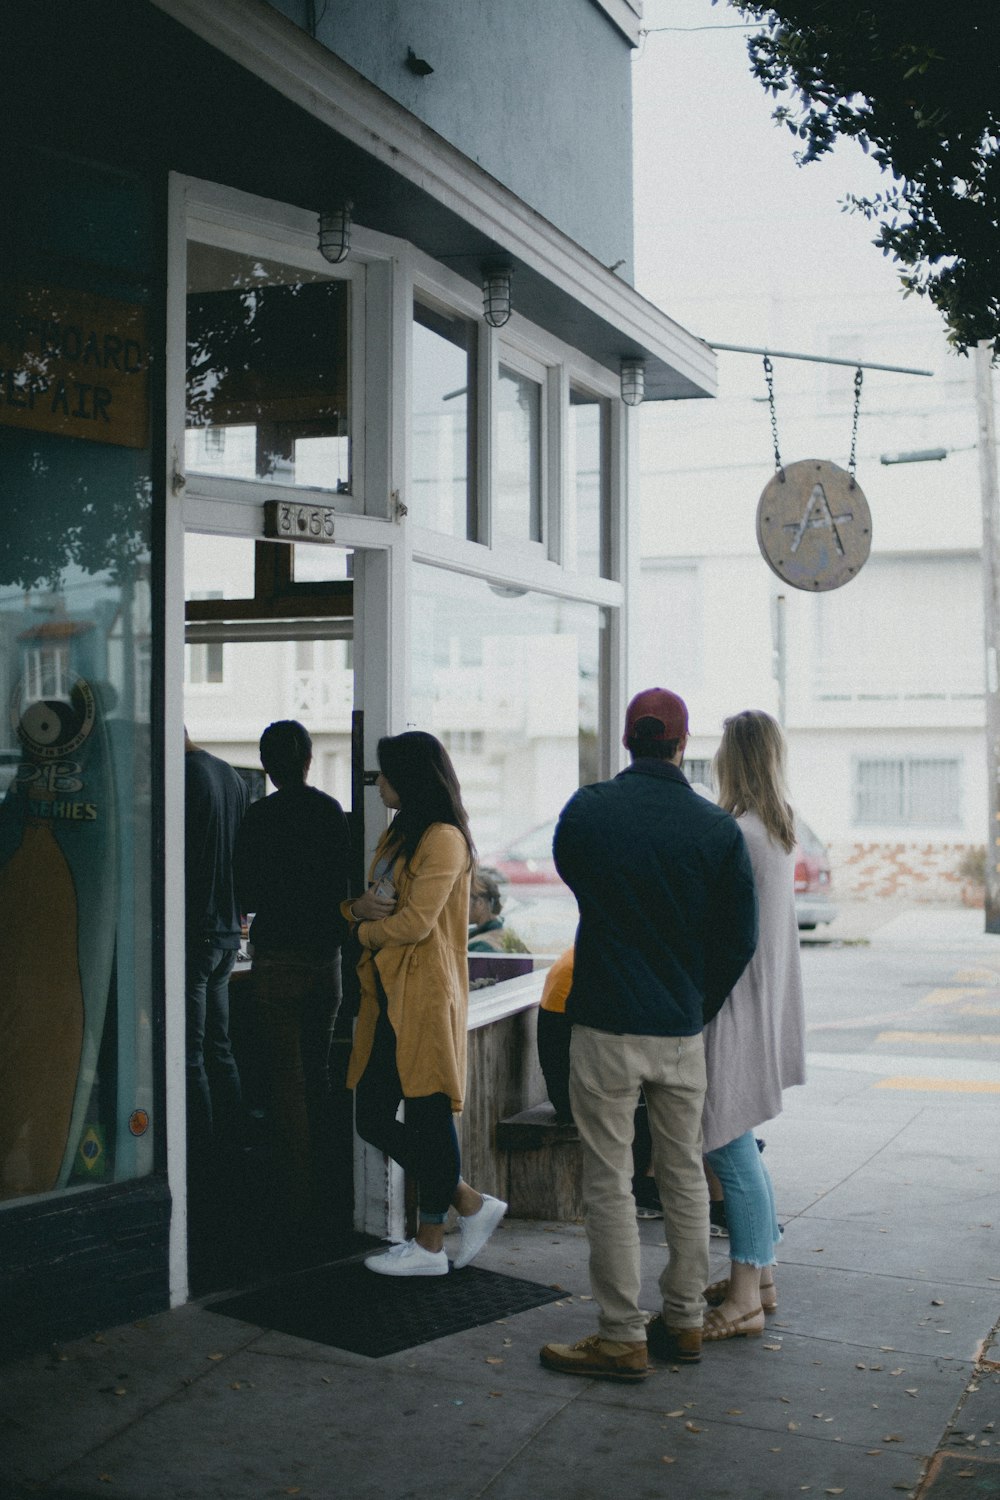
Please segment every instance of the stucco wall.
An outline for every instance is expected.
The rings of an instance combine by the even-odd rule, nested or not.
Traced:
[[[593,0],[507,0],[501,5],[455,0],[312,0],[269,0],[273,6],[308,31],[314,15],[316,39],[465,154],[608,266],[621,262],[618,273],[631,282],[633,274],[631,51],[628,41]],[[434,69],[419,77],[406,66],[409,48]]]

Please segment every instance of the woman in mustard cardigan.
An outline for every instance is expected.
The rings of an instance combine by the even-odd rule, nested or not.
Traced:
[[[379,791],[384,804],[396,814],[376,850],[366,893],[343,906],[364,951],[358,965],[361,1000],[347,1082],[356,1092],[356,1126],[361,1137],[394,1158],[420,1185],[419,1225],[415,1238],[366,1258],[365,1265],[378,1274],[398,1276],[444,1275],[450,1268],[442,1243],[449,1206],[457,1208],[461,1241],[454,1268],[465,1267],[482,1248],[506,1212],[507,1204],[463,1182],[454,1113],[462,1109],[466,1076],[468,987],[467,942],[470,880],[474,851],[457,778],[446,750],[432,734],[414,731],[378,741]],[[400,1101],[405,1100],[404,1121],[395,1119]]]

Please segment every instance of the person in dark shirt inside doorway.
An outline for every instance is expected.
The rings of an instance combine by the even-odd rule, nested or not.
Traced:
[[[282,1199],[283,1235],[309,1237],[326,1211],[331,1184],[330,1051],[341,994],[341,945],[347,928],[338,908],[349,896],[350,836],[346,817],[338,801],[306,783],[312,759],[312,737],[299,721],[285,720],[270,724],[260,738],[260,760],[277,791],[252,805],[241,827],[235,854],[236,887],[245,912],[253,913],[250,938],[255,1015],[265,1074],[267,1112],[272,1133],[277,1183]]]

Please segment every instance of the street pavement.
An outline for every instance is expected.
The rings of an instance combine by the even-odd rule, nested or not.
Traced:
[[[785,1112],[762,1129],[785,1233],[777,1276],[780,1304],[763,1338],[708,1346],[698,1367],[661,1367],[635,1387],[564,1376],[540,1368],[537,1348],[547,1340],[571,1341],[595,1330],[582,1225],[506,1222],[476,1264],[561,1288],[557,1302],[376,1360],[235,1321],[195,1303],[0,1369],[0,1500],[229,1500],[297,1496],[302,1500],[526,1500],[647,1500],[789,1500],[795,1496],[919,1497],[923,1500],[1000,1497],[1000,1172],[997,1148],[1000,1054],[1000,938],[983,935],[981,911],[870,906],[802,946],[809,1018],[809,1082],[786,1096]],[[664,1253],[662,1222],[641,1223],[644,1303],[654,1310]],[[726,1241],[714,1240],[713,1276],[724,1273]]]

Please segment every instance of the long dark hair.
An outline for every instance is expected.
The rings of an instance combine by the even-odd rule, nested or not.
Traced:
[[[381,772],[397,794],[400,806],[389,829],[390,847],[394,854],[403,853],[408,866],[427,828],[436,823],[448,824],[460,830],[468,849],[470,869],[475,859],[475,851],[456,773],[446,749],[436,737],[423,731],[408,731],[399,735],[382,737],[377,744],[377,758]]]

